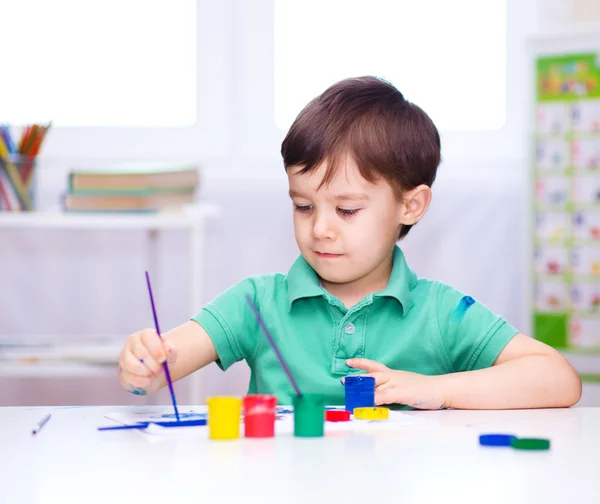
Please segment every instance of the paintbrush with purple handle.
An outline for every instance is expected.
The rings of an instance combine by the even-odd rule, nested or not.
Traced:
[[[175,395],[170,374],[167,363],[167,359],[163,363],[163,367],[170,392],[176,418],[179,423],[180,420],[179,415],[177,407]],[[156,312],[150,281],[148,272],[146,270],[146,277],[148,289],[149,294],[152,308],[156,331],[160,339],[162,339]]]
[[[279,360],[282,367],[293,387],[298,397],[303,397],[296,382],[293,377],[278,348],[256,307],[247,293],[246,295],[246,299],[249,305],[253,312],[256,319],[266,336],[276,355]]]

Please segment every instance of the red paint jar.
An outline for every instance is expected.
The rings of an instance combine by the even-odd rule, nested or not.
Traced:
[[[245,438],[265,438],[274,436],[277,400],[276,396],[271,395],[254,394],[243,397]]]

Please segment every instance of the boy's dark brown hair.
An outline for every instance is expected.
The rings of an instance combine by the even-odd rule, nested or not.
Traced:
[[[286,171],[293,166],[304,166],[300,173],[308,173],[324,161],[328,162],[327,170],[320,187],[330,182],[339,166],[348,154],[352,156],[364,178],[372,183],[383,177],[395,190],[398,197],[421,184],[432,185],[441,159],[439,134],[433,122],[424,111],[404,98],[401,92],[388,82],[375,77],[367,76],[343,80],[333,85],[310,102],[298,115],[282,143],[281,152]],[[399,239],[405,237],[412,226],[402,226]]]

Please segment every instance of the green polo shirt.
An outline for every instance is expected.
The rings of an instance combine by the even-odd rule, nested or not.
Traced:
[[[348,367],[345,362],[348,358],[363,357],[380,362],[392,369],[409,371],[429,375],[437,375],[490,367],[517,330],[482,304],[441,282],[419,279],[407,265],[401,249],[396,247],[393,258],[393,268],[388,284],[384,290],[367,296],[349,310],[335,297],[321,287],[317,274],[300,255],[287,274],[268,274],[247,278],[220,294],[193,319],[204,328],[214,343],[218,356],[217,364],[224,370],[244,358],[252,371],[248,393],[276,394],[279,404],[291,404],[294,391],[247,303],[246,293],[253,299],[300,389],[303,393],[320,393],[326,395],[326,404],[344,404],[344,390],[339,378],[360,371]]]

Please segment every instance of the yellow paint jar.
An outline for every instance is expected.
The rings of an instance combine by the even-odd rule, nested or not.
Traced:
[[[384,420],[389,418],[389,409],[382,407],[360,407],[358,408],[354,408],[353,413],[355,419],[368,420]]]
[[[227,440],[239,438],[240,434],[241,412],[242,402],[241,398],[235,397],[211,397],[207,399],[208,413],[209,439],[218,440]]]

